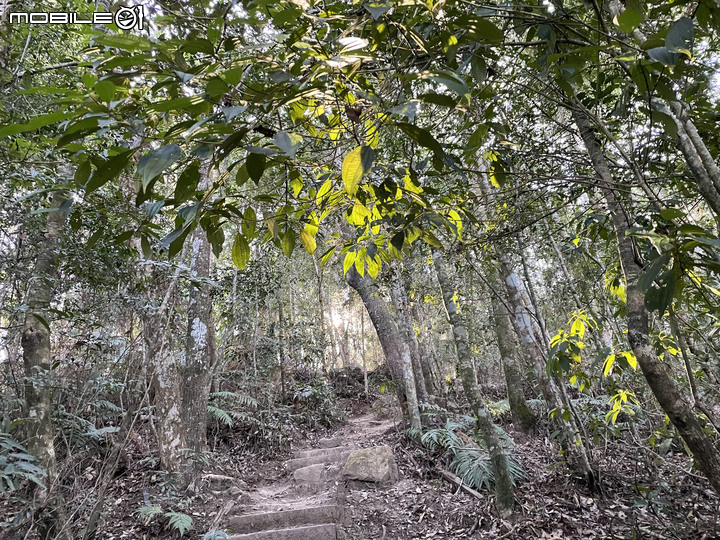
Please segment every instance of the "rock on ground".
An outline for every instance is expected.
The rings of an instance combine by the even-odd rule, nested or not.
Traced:
[[[398,470],[392,450],[389,446],[384,445],[353,451],[348,457],[346,462],[343,468],[342,475],[345,479],[377,483],[386,485],[393,484],[398,481],[399,475]]]

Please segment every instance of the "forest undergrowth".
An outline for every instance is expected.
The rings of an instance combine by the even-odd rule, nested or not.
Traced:
[[[344,532],[356,540],[446,538],[554,538],[625,539],[629,538],[698,539],[720,538],[718,497],[695,470],[680,440],[661,422],[654,432],[648,429],[654,422],[628,418],[597,431],[591,455],[597,467],[598,489],[593,493],[563,454],[561,441],[553,440],[545,423],[529,434],[513,428],[506,401],[488,401],[512,461],[519,467],[516,479],[517,513],[510,519],[502,519],[495,511],[491,477],[480,476],[479,486],[466,474],[466,483],[478,489],[463,490],[445,481],[439,471],[454,470],[453,447],[436,443],[450,437],[482,449],[483,439],[477,435],[472,419],[435,404],[424,407],[424,435],[420,441],[408,436],[399,408],[383,383],[373,383],[371,396],[364,396],[359,370],[346,370],[329,379],[296,381],[296,390],[285,406],[254,414],[255,423],[218,424],[208,430],[211,450],[200,465],[202,480],[182,494],[176,491],[168,475],[157,468],[155,441],[149,423],[141,421],[132,432],[108,492],[98,539],[198,538],[223,539],[223,521],[233,508],[242,507],[249,490],[283,480],[288,474],[282,463],[292,450],[308,447],[320,438],[339,433],[346,420],[370,413],[381,419],[395,418],[395,427],[363,443],[369,446],[383,443],[392,447],[401,473],[399,482],[390,487],[358,486],[347,493]],[[74,456],[66,464],[83,463],[65,496],[79,512],[70,518],[79,528],[93,500],[103,456]],[[588,419],[607,415],[600,400],[575,400]],[[4,528],[22,511],[18,499],[1,502]],[[451,409],[465,397],[460,393],[440,401]],[[652,436],[663,440],[651,450],[646,441]],[[306,388],[323,389],[312,396]],[[237,410],[225,412],[242,420]],[[22,537],[35,538],[31,529]]]

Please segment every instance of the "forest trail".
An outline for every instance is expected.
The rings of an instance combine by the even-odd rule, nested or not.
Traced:
[[[348,423],[330,437],[318,440],[315,446],[295,450],[292,458],[285,461],[283,465],[288,474],[278,481],[258,484],[248,494],[248,499],[239,512],[227,519],[227,527],[232,533],[229,540],[334,540],[339,537],[339,526],[344,516],[345,486],[340,473],[349,454],[354,450],[379,444],[382,435],[397,426],[395,420],[382,418],[374,412],[348,418]]]

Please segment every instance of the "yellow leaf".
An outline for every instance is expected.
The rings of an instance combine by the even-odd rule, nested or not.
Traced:
[[[313,254],[316,250],[317,246],[316,242],[312,235],[305,229],[300,231],[300,238],[301,242],[306,250],[309,254]]]
[[[348,252],[345,257],[343,263],[343,271],[345,275],[352,266],[355,260],[356,256],[356,252],[352,251],[353,252]]]
[[[346,192],[353,197],[357,191],[359,183],[363,175],[370,171],[374,157],[374,153],[369,147],[357,147],[348,154],[343,161],[342,170],[342,177]]]

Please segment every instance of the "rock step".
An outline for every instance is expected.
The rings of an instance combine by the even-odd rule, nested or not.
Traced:
[[[341,437],[335,437],[333,438],[320,439],[318,442],[318,446],[321,448],[331,448],[343,445],[344,439]]]
[[[260,532],[270,529],[284,529],[301,526],[333,523],[340,518],[340,508],[336,505],[322,505],[324,506],[309,507],[273,512],[261,512],[236,516],[228,519],[228,525],[234,533],[243,533]]]
[[[306,458],[313,457],[320,455],[342,454],[344,452],[351,451],[355,449],[347,446],[337,446],[339,447],[325,448],[321,448],[297,451],[293,454],[296,459]]]
[[[285,465],[291,472],[301,468],[311,466],[309,465],[324,464],[337,463],[345,459],[350,455],[351,451],[347,449],[340,453],[321,454],[320,455],[302,458],[291,459],[285,462]]]
[[[320,525],[264,531],[246,534],[228,536],[228,540],[337,540],[336,524],[324,524]]]

